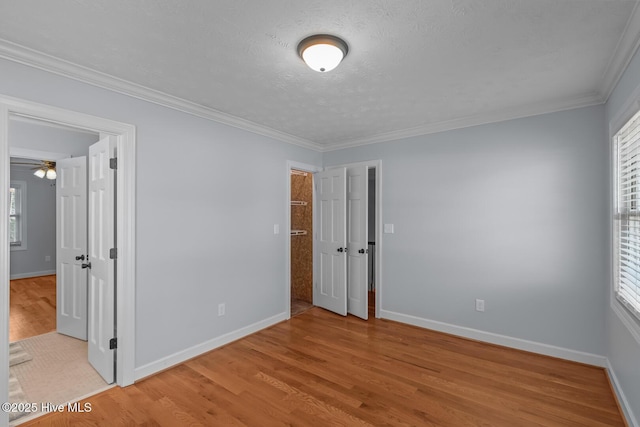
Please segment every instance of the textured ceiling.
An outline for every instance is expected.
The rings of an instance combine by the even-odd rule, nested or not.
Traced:
[[[637,7],[637,0],[345,0],[299,1],[193,0],[189,1],[129,0],[1,0],[0,5],[0,39],[188,101],[261,128],[279,131],[292,139],[323,149],[387,139],[395,135],[416,133],[468,123],[509,117],[509,112],[535,113],[604,101],[608,93],[606,78],[630,19]],[[342,64],[330,73],[320,74],[308,69],[295,53],[298,41],[316,32],[339,35],[349,43],[349,53]]]

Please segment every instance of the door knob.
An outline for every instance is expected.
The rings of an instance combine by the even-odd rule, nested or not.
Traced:
[[[81,264],[81,268],[84,269],[88,268],[91,269],[91,262],[87,262],[89,263],[83,263]]]
[[[365,249],[360,249],[359,248],[358,253],[362,254],[366,253]]]
[[[75,258],[76,260],[80,260],[84,261],[85,260],[85,256],[83,255],[79,255],[81,256],[76,256]]]
[[[344,248],[341,247],[336,250],[339,252],[344,252]]]

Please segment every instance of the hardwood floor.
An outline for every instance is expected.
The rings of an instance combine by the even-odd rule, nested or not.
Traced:
[[[10,280],[10,338],[11,342],[50,332],[56,330],[56,275],[51,275],[31,278]]]
[[[292,299],[291,301],[290,312],[291,317],[296,316],[313,307],[313,304],[307,302],[302,300],[296,299]]]
[[[603,369],[477,342],[390,321],[371,319],[367,322],[351,316],[344,318],[316,307],[286,321],[124,388],[117,387],[85,400],[91,404],[92,412],[50,414],[22,425],[27,426],[75,425],[248,426],[398,426],[625,426]]]

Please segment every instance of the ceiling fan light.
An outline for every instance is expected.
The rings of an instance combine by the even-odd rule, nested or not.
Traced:
[[[298,48],[298,52],[300,56],[309,67],[315,71],[322,72],[327,72],[332,70],[337,67],[346,55],[348,51],[347,44],[341,39],[337,37],[329,35],[315,35],[306,38],[299,43]]]
[[[57,175],[56,170],[54,169],[48,169],[46,173],[46,178],[52,180],[56,179]]]
[[[42,167],[34,172],[34,175],[39,178],[44,178],[46,174],[46,172]]]

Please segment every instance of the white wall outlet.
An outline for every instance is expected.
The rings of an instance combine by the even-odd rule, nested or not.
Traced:
[[[393,234],[394,232],[394,224],[384,224],[384,233],[387,234]]]
[[[49,262],[51,261],[51,257],[50,255],[46,255],[45,258],[45,262]]]
[[[476,299],[475,301],[475,305],[476,311],[480,312],[484,312],[485,310],[485,301],[481,299]]]
[[[226,306],[225,308],[225,303],[222,303],[218,305],[218,316],[224,316],[225,314]]]
[[[274,224],[273,228],[273,232],[275,236],[276,235],[280,234],[280,225],[278,224]]]

